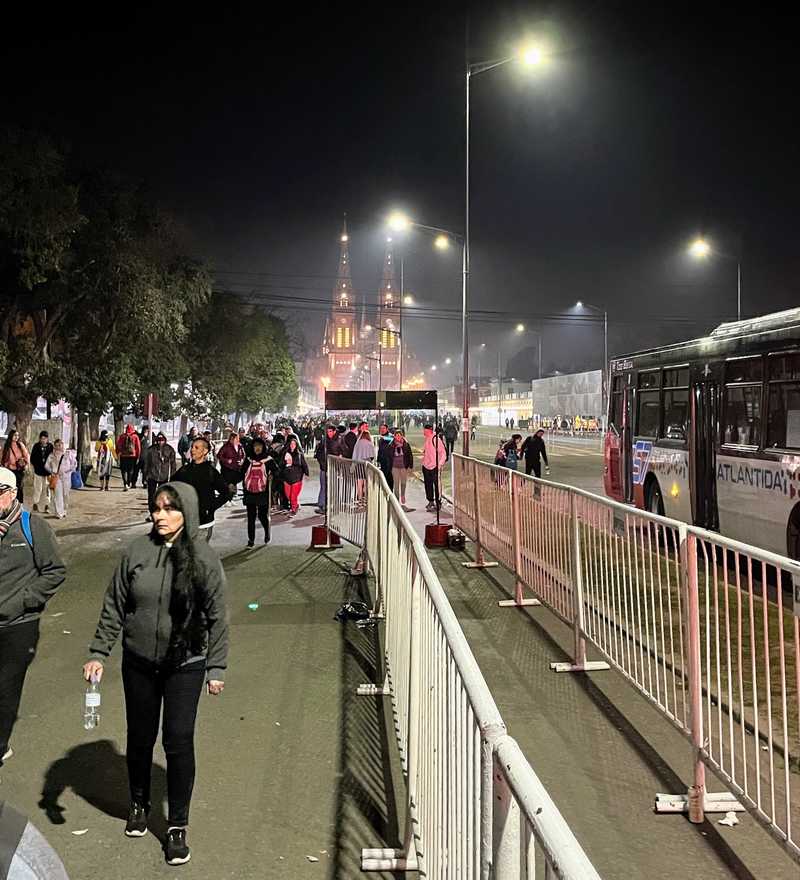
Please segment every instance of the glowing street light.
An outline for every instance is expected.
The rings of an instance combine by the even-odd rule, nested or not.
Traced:
[[[691,256],[698,259],[702,259],[711,255],[711,246],[704,238],[698,238],[691,242],[688,249]]]
[[[437,365],[433,364],[435,365],[431,365],[430,369],[432,370],[430,371],[436,371],[437,369]]]
[[[445,360],[445,364],[448,365],[449,365],[452,363],[452,359],[449,357],[448,356]]]
[[[403,304],[409,306],[414,304],[414,300],[412,296],[411,295],[407,295],[403,297]]]
[[[396,211],[389,215],[387,222],[388,227],[396,232],[402,232],[406,231],[411,227],[412,223],[409,217],[401,212]]]
[[[540,65],[545,59],[545,55],[542,49],[538,46],[528,43],[521,46],[517,53],[520,61],[527,67],[532,67]]]
[[[521,333],[525,331],[525,325],[521,323],[520,323],[516,325],[516,332]]]
[[[436,235],[434,242],[434,246],[439,250],[445,250],[449,249],[450,245],[449,237],[443,234]]]

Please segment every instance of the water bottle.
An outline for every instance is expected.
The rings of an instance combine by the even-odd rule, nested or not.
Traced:
[[[84,710],[84,729],[89,730],[96,728],[99,723],[100,717],[101,694],[100,693],[99,684],[93,674],[85,693]]]

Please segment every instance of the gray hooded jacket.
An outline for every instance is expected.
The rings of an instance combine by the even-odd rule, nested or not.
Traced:
[[[104,662],[108,658],[121,630],[123,635],[123,650],[159,666],[166,660],[172,632],[172,619],[169,613],[173,571],[171,549],[153,531],[132,543],[124,553],[106,593],[95,636],[90,647],[90,657]],[[228,640],[228,618],[224,599],[225,577],[220,559],[205,541],[197,540],[199,521],[197,494],[192,486],[185,483],[167,483],[163,488],[171,487],[179,496],[184,510],[185,528],[193,541],[196,563],[202,569],[203,593],[196,597],[196,605],[206,632],[205,644],[201,655],[206,657],[207,680],[223,680],[227,662]]]

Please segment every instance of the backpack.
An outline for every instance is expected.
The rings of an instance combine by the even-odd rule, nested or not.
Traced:
[[[255,460],[251,462],[244,479],[244,487],[247,492],[251,494],[258,494],[266,491],[267,485],[267,476],[264,460]]]
[[[21,516],[21,527],[24,536],[32,551],[33,549],[33,537],[30,522],[30,512],[26,510],[23,510]]]
[[[122,436],[122,441],[120,445],[120,453],[125,456],[131,456],[135,454],[135,449],[133,441],[133,435],[126,433]]]

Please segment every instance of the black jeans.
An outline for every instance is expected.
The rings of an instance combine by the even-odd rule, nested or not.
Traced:
[[[134,477],[135,471],[138,464],[138,459],[131,457],[120,457],[119,462],[123,485],[133,487],[135,478]]]
[[[142,476],[142,486],[146,485],[143,474],[144,470],[144,460],[139,458],[136,462],[132,475],[132,486],[135,487],[139,481],[139,477]]]
[[[18,711],[26,674],[35,655],[39,637],[39,618],[27,622],[0,627],[0,685],[0,766],[2,762],[2,756],[7,751],[9,742]]]
[[[127,761],[131,799],[149,806],[153,751],[157,737],[163,700],[163,724],[162,741],[167,760],[168,826],[184,826],[188,824],[189,810],[195,775],[194,732],[198,703],[205,676],[205,662],[201,660],[176,670],[159,669],[129,654],[123,654],[122,675],[125,695],[127,726]]]
[[[24,501],[23,483],[24,484],[25,469],[13,471],[16,480],[17,494],[17,498],[21,505]]]
[[[448,459],[452,455],[454,450],[455,438],[445,437],[446,446],[446,450]]]
[[[437,469],[431,469],[423,467],[422,470],[424,481],[426,496],[428,503],[435,503],[440,506],[439,488]]]
[[[265,537],[265,544],[270,538],[269,505],[246,505],[247,515],[247,526],[248,542],[255,542],[255,530],[256,516],[264,529]]]
[[[530,475],[533,470],[534,477],[541,478],[541,460],[530,460],[526,458],[525,461],[525,471],[526,475]]]

